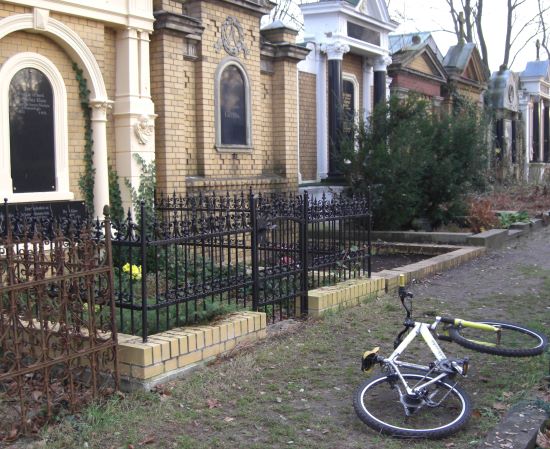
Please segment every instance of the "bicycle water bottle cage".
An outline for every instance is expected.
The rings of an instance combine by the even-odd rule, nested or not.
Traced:
[[[361,367],[362,371],[366,373],[370,373],[373,369],[375,365],[378,361],[378,357],[377,354],[380,348],[376,347],[371,350],[364,353],[362,359],[362,363]]]

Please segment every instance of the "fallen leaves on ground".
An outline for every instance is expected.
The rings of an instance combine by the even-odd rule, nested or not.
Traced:
[[[217,408],[221,408],[222,405],[221,402],[216,399],[207,399],[207,402],[206,400],[209,409]]]
[[[550,428],[547,427],[547,428],[542,431],[539,431],[536,440],[536,444],[542,449],[550,449]]]

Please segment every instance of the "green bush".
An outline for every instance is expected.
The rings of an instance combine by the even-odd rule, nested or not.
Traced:
[[[434,226],[448,222],[453,216],[463,215],[465,210],[464,193],[483,188],[486,168],[486,123],[476,107],[465,102],[452,114],[439,116],[432,113],[431,103],[418,97],[403,99],[391,98],[389,102],[376,108],[367,124],[361,124],[356,128],[353,139],[344,140],[341,149],[341,166],[352,192],[363,192],[372,187],[374,226],[379,229],[401,229],[411,227],[413,220],[419,218],[426,219]]]
[[[525,211],[520,211],[516,212],[504,212],[500,213],[499,218],[499,228],[509,228],[512,224],[520,222],[529,222],[529,214]]]

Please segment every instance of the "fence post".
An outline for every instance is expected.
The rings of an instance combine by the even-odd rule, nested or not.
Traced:
[[[308,270],[309,272],[308,263],[308,229],[309,199],[309,195],[307,191],[305,191],[303,197],[300,243],[300,249],[302,268],[300,283],[301,294],[300,299],[300,311],[301,315],[308,315]]]
[[[259,289],[259,271],[258,266],[259,262],[258,251],[258,236],[257,213],[257,199],[250,190],[249,199],[250,214],[251,236],[252,264],[252,307],[254,311],[258,311]]]
[[[369,184],[367,192],[368,196],[367,226],[367,240],[368,262],[368,277],[371,278],[372,258],[371,232],[372,228],[372,196],[371,187]]]
[[[106,204],[103,209],[104,221],[104,236],[106,259],[106,263],[109,268],[109,273],[108,280],[109,286],[108,291],[110,292],[109,299],[109,303],[111,334],[111,339],[114,345],[113,352],[113,357],[115,388],[117,391],[119,388],[118,347],[117,349],[118,339],[116,321],[116,314],[114,294],[114,271],[111,234],[112,232],[110,212],[110,207]]]
[[[141,216],[140,229],[140,244],[141,266],[141,283],[142,305],[142,336],[143,342],[147,342],[148,336],[147,294],[147,285],[146,281],[147,275],[147,245],[145,203],[145,202],[143,199],[140,203],[140,212]]]

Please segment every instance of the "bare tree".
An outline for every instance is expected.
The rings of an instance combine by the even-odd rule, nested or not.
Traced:
[[[454,26],[455,32],[459,41],[464,40],[470,43],[477,41],[480,45],[482,61],[487,68],[489,67],[488,56],[488,52],[483,31],[481,24],[483,13],[483,0],[460,0],[459,4],[455,4],[454,0],[446,0],[449,7]],[[464,32],[464,27],[466,28]]]
[[[537,36],[542,35],[541,41],[544,48],[549,55],[548,47],[550,46],[548,39],[549,30],[544,19],[550,8],[550,2],[546,0],[537,0],[537,13],[529,17],[520,18],[518,12],[528,10],[527,6],[535,0],[506,0],[507,15],[506,24],[506,31],[502,64],[507,66],[511,66],[520,52]],[[477,42],[480,48],[482,60],[486,67],[489,67],[488,51],[482,24],[484,0],[445,0],[450,9],[450,13],[453,21],[454,29],[458,39],[468,42]]]
[[[540,43],[543,49],[546,51],[547,57],[550,61],[550,44],[549,39],[550,41],[549,31],[547,27],[548,26],[545,20],[545,13],[548,9],[548,6],[545,9],[544,0],[537,0],[538,12],[538,19],[540,32],[541,36]]]

